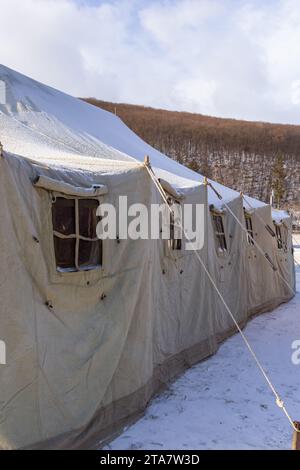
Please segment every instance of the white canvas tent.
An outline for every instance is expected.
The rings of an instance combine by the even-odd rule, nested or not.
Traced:
[[[162,199],[142,162],[148,154],[155,174],[187,202],[205,204],[205,242],[200,255],[241,327],[253,315],[269,310],[290,299],[295,283],[291,236],[291,219],[286,213],[272,213],[271,207],[213,182],[221,200],[201,176],[171,160],[148,145],[126,127],[118,117],[36,82],[0,65],[1,100],[0,107],[0,140],[4,148],[0,164],[0,339],[5,341],[7,364],[0,366],[0,448],[87,448],[109,438],[142,411],[152,396],[169,380],[194,363],[216,352],[219,343],[237,330],[193,252],[182,250],[170,254],[164,240],[105,240],[102,245],[101,266],[90,270],[57,270],[56,232],[52,209],[57,200],[67,201],[65,208],[75,207],[78,244],[92,240],[80,238],[80,211],[86,200],[114,203],[119,195],[128,195],[128,203],[159,204]],[[211,205],[221,214],[227,246],[221,257],[211,212]],[[248,239],[237,220],[246,227],[244,207],[251,218],[253,237],[272,262],[275,269]],[[78,248],[77,263],[87,252]],[[67,240],[65,246],[73,245],[74,240]]]

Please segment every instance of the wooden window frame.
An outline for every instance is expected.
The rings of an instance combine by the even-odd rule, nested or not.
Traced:
[[[97,201],[99,207],[100,203],[100,198],[98,197],[86,196],[88,197],[71,196],[63,194],[52,194],[52,209],[51,207],[52,219],[53,243],[56,271],[57,273],[69,273],[88,272],[101,269],[103,265],[103,241],[97,237],[88,237],[81,234],[80,225],[80,216],[79,211],[80,201]],[[54,229],[53,222],[53,207],[57,200],[58,199],[74,200],[74,218],[75,232],[70,234],[63,234]],[[65,268],[59,267],[55,247],[55,237],[61,239],[71,239],[75,240],[74,267]],[[79,261],[80,253],[80,241],[92,243],[99,242],[99,264],[84,265],[80,265]]]
[[[288,250],[288,240],[287,242],[288,231],[287,227],[284,224],[273,221],[275,229],[275,234],[277,243],[277,247],[280,251],[284,251],[286,253]]]
[[[176,230],[174,216],[175,218],[175,216],[173,209],[170,213],[170,237],[168,241],[167,239],[169,250],[177,252],[182,252],[183,250],[183,242],[182,238],[175,238],[175,234]],[[167,194],[167,200],[170,208],[173,204],[178,204],[181,208],[181,204],[180,201],[179,201],[169,194]]]
[[[224,219],[223,221],[224,214],[213,209],[211,209],[212,222],[213,226],[215,239],[217,246],[217,252],[219,256],[226,256],[228,253],[228,245],[227,241],[225,228],[224,223]]]
[[[254,235],[253,224],[252,215],[250,214],[245,210],[244,209],[245,224],[247,232],[247,241],[250,246],[254,246],[255,245],[254,240]]]
[[[277,248],[280,250],[283,250],[283,241],[282,236],[281,227],[280,225],[275,223],[274,225],[275,227],[275,231],[277,244]]]

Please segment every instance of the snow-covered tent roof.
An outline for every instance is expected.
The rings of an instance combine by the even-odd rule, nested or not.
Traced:
[[[52,165],[79,167],[85,169],[103,165],[109,166],[112,170],[123,162],[128,164],[137,162],[143,162],[145,155],[149,155],[153,167],[158,177],[170,182],[177,189],[183,191],[188,190],[203,183],[204,177],[169,158],[146,143],[127,127],[120,118],[111,113],[91,105],[29,78],[0,64],[0,139],[6,151]],[[214,187],[222,196],[225,203],[238,197],[239,193],[218,183],[214,183]],[[217,206],[221,203],[213,191],[209,191],[210,203]],[[252,207],[265,206],[262,202],[249,198]]]

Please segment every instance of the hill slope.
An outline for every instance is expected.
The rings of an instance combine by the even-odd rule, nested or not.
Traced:
[[[87,98],[88,102],[118,115],[131,129],[152,146],[176,160],[234,189],[241,190],[268,203],[272,186],[277,188],[280,198],[280,205],[287,207],[294,207],[300,209],[300,126],[242,121],[230,119],[225,119],[189,113],[168,111],[127,104],[118,104]]]

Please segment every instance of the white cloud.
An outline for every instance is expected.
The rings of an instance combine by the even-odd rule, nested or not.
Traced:
[[[300,80],[296,80],[292,82],[291,87],[291,102],[296,105],[299,105],[300,103]]]
[[[78,96],[95,96],[101,99],[144,104],[152,106],[240,118],[300,123],[300,103],[299,94],[300,72],[300,12],[298,0],[269,0],[265,3],[255,0],[81,0],[0,0],[0,62],[48,84]]]
[[[217,82],[213,80],[203,80],[199,78],[186,78],[188,79],[179,80],[174,87],[173,96],[174,102],[178,104],[178,108],[184,109],[188,108],[191,112],[198,112],[200,108],[202,113],[210,115],[215,113],[214,97],[215,97],[217,86]]]
[[[153,2],[153,4],[141,10],[139,15],[144,28],[149,31],[157,42],[175,51],[181,44],[180,40],[184,39],[186,45],[186,35],[198,36],[200,29],[205,28],[205,22],[218,14],[218,9],[222,8],[222,4],[217,4],[215,0],[194,0],[174,1],[170,0],[165,2]]]

